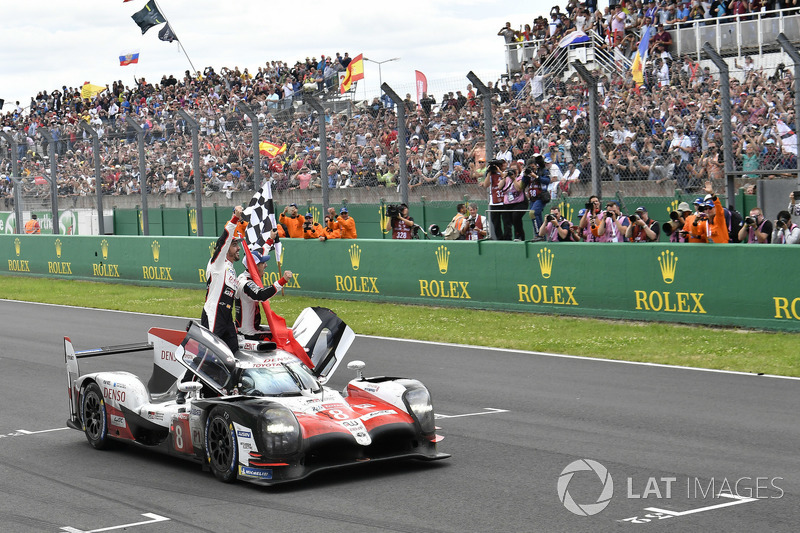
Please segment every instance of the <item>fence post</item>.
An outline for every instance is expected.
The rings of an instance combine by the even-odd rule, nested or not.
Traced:
[[[326,214],[329,206],[329,190],[328,185],[327,160],[326,115],[325,110],[316,97],[308,95],[304,100],[318,113],[319,127],[320,151],[320,176],[322,188],[323,213]]]
[[[731,119],[730,83],[729,69],[727,64],[708,42],[703,43],[703,50],[709,57],[715,65],[720,71],[720,94],[722,113],[722,129],[723,145],[724,167],[726,175],[726,183],[725,187],[727,200],[727,205],[733,205],[735,198],[734,177],[731,173],[735,168],[733,164],[732,134]]]
[[[9,133],[0,130],[0,135],[9,145],[10,153],[10,157],[12,168],[11,176],[18,179],[13,181],[14,185],[14,207],[16,222],[16,233],[20,234],[24,232],[24,228],[22,227],[21,184],[18,180],[19,176],[18,144],[15,138]]]
[[[201,171],[199,159],[199,125],[197,121],[183,109],[179,109],[178,113],[186,122],[187,126],[190,130],[192,141],[192,156],[194,180],[195,204],[196,214],[197,236],[203,236],[203,222],[202,205],[203,187]]]
[[[407,135],[405,107],[405,103],[400,97],[387,83],[382,83],[381,88],[391,99],[396,104],[397,110],[398,143],[399,153],[400,177],[400,190],[402,203],[409,205],[408,171],[407,168],[407,153],[406,149]]]
[[[785,35],[780,32],[777,39],[783,49],[790,57],[794,63],[794,80],[800,80],[800,55]],[[797,180],[797,184],[800,185],[800,116],[797,111],[800,111],[800,90],[795,89],[794,93],[795,95],[795,123],[794,130],[796,141],[796,157],[798,173]]]
[[[579,75],[588,86],[589,90],[589,117],[590,139],[590,152],[592,187],[592,195],[597,196],[599,199],[602,195],[602,191],[600,171],[600,156],[599,145],[600,139],[598,117],[597,99],[598,95],[597,90],[598,79],[592,75],[580,61],[576,60],[572,64]]]
[[[251,120],[252,136],[253,166],[253,191],[259,190],[261,183],[261,172],[259,144],[259,125],[258,118],[254,111],[246,104],[240,101],[235,105]]]
[[[138,148],[139,179],[141,191],[142,203],[142,231],[145,236],[149,236],[149,218],[147,200],[147,184],[146,167],[144,143],[144,130],[134,119],[130,114],[125,117],[126,123],[136,132]]]
[[[93,159],[95,175],[95,185],[97,200],[98,226],[100,235],[105,235],[103,208],[103,202],[102,181],[100,163],[100,157],[99,136],[95,129],[90,126],[87,122],[80,120],[79,125],[85,132],[91,136],[92,140]]]

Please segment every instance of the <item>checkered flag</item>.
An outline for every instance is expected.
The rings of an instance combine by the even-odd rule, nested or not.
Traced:
[[[244,217],[249,223],[245,233],[245,239],[250,249],[254,249],[263,250],[270,231],[277,226],[275,215],[270,181],[268,179],[259,191],[257,191],[250,201],[247,208],[244,209]],[[273,246],[276,249],[277,259],[280,259],[281,245],[277,237]]]

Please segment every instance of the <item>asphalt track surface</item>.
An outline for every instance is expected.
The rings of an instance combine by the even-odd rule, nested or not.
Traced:
[[[243,483],[224,485],[197,465],[127,446],[104,452],[93,450],[80,432],[64,428],[68,412],[62,338],[69,335],[78,350],[107,345],[145,341],[148,327],[183,328],[185,319],[0,301],[0,532],[129,531],[136,533],[169,532],[602,532],[609,531],[794,532],[800,530],[800,427],[798,423],[798,380],[632,364],[479,348],[357,337],[347,358],[365,360],[367,374],[417,377],[431,389],[444,442],[439,447],[453,458],[433,463],[409,462],[370,464],[318,474],[298,483],[268,489]],[[606,468],[613,482],[613,496],[602,511],[587,517],[574,514],[560,502],[558,483],[562,479],[563,495],[579,506],[596,503],[606,485],[593,470],[562,474],[568,464],[587,458]],[[149,377],[152,361],[143,354],[109,356],[92,363]],[[340,390],[353,374],[342,365],[329,384]],[[717,495],[730,490],[738,499]]]

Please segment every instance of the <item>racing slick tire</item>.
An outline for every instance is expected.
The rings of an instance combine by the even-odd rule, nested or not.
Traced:
[[[86,437],[91,446],[99,450],[110,448],[111,440],[108,435],[107,416],[106,407],[102,392],[99,386],[95,383],[90,383],[83,392],[81,403],[81,419]]]
[[[235,430],[229,412],[220,406],[212,410],[207,420],[205,430],[205,449],[208,466],[216,478],[221,481],[227,483],[233,482],[236,478],[238,473],[238,445]]]

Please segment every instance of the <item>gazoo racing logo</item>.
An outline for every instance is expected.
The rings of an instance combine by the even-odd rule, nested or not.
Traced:
[[[577,306],[579,305],[575,297],[576,286],[567,286],[544,284],[518,284],[518,302],[539,304],[560,305],[568,305]],[[546,280],[550,278],[553,274],[553,268],[555,260],[555,254],[547,247],[543,247],[537,254],[537,258],[541,277]]]
[[[705,293],[683,292],[634,290],[635,306],[636,310],[656,312],[686,313],[707,314],[701,301]],[[675,281],[678,263],[678,258],[674,252],[670,250],[662,251],[657,259],[663,283],[670,285]]]
[[[419,280],[420,292],[420,296],[435,298],[471,299],[468,290],[469,281],[421,280]],[[450,252],[445,245],[440,245],[434,252],[436,263],[439,273],[443,275],[448,273],[449,267]]]

